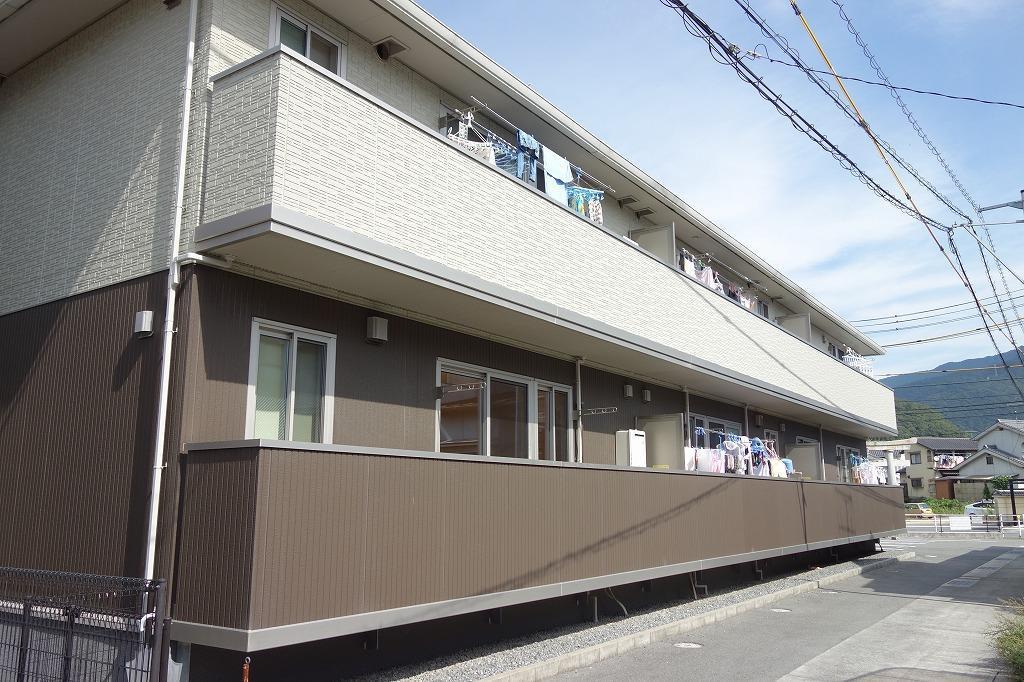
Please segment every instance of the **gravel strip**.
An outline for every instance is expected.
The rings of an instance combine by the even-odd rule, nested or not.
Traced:
[[[524,637],[498,642],[410,665],[384,671],[361,679],[374,681],[397,680],[439,681],[444,680],[479,680],[515,670],[630,635],[685,619],[705,614],[789,589],[798,588],[828,578],[837,578],[854,569],[867,571],[900,555],[882,553],[872,556],[809,570],[783,577],[768,580],[694,601],[684,600],[663,604],[645,611],[638,611],[627,617],[607,619],[598,624],[582,623],[540,632]]]

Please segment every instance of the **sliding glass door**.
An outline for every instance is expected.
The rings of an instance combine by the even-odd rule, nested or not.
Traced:
[[[571,387],[480,367],[442,360],[439,364],[438,433],[437,447],[439,452],[570,462],[574,460]]]

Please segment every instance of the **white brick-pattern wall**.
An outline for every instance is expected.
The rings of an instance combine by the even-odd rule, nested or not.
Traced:
[[[259,205],[266,195],[252,189],[270,183],[274,202],[451,267],[766,382],[790,392],[894,427],[892,392],[622,242],[502,174],[484,166],[415,125],[287,55],[277,54],[219,84],[215,90],[214,130],[224,121],[244,120],[270,129],[264,133],[243,129],[217,138],[211,158],[207,206],[215,218]],[[273,153],[239,167],[230,136],[237,140],[259,139],[273,144]]]
[[[0,88],[0,240],[0,315],[165,268],[167,262],[180,112],[180,80],[183,72],[188,8],[169,10],[160,2],[132,0],[10,76]]]

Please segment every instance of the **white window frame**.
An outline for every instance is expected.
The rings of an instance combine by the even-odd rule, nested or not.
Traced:
[[[568,403],[567,444],[568,462],[577,462],[577,454],[575,450],[573,387],[567,385],[490,368],[445,358],[438,358],[435,369],[435,386],[441,386],[441,378],[442,370],[472,376],[479,376],[485,384],[481,394],[482,423],[481,427],[482,445],[482,456],[491,457],[490,416],[490,400],[491,380],[495,379],[527,385],[528,446],[528,460],[539,460],[538,433],[538,388],[549,389],[567,394]],[[435,400],[435,428],[434,451],[440,453],[440,426],[441,400],[439,396]],[[552,421],[549,429],[553,443],[554,426]],[[550,402],[552,411],[554,401]]]
[[[860,449],[842,445],[836,445],[836,451],[837,469],[839,473],[840,481],[848,483],[852,482],[852,468],[850,464],[849,455],[860,456]]]
[[[262,318],[253,318],[250,339],[249,369],[246,406],[245,439],[255,439],[256,382],[258,373],[259,339],[262,334],[289,339],[288,394],[289,392],[286,419],[286,440],[291,441],[293,432],[295,365],[297,341],[302,340],[322,344],[326,346],[323,416],[322,434],[319,442],[328,444],[333,442],[334,399],[336,356],[336,335]]]
[[[781,450],[781,445],[779,432],[777,430],[769,429],[763,429],[764,436],[764,440],[769,440],[774,441],[777,452]]]
[[[306,19],[291,9],[287,9],[276,3],[272,3],[272,18],[270,30],[269,47],[280,45],[280,31],[281,19],[285,18],[296,25],[304,27],[306,31],[306,42],[303,57],[309,59],[310,50],[311,34],[315,33],[325,40],[338,46],[338,58],[333,73],[343,78],[346,78],[348,46],[346,42],[336,37],[317,24]]]
[[[696,425],[696,421],[703,421],[703,427],[705,430],[710,429],[709,422],[712,421],[722,424],[724,428],[732,428],[737,431],[737,435],[744,435],[743,424],[726,419],[718,418],[691,412],[688,417],[694,421],[694,428],[687,424],[687,428],[691,430],[690,435],[692,440],[696,442],[696,434],[694,433]],[[705,448],[717,447],[717,443],[711,442],[711,434],[705,432],[705,442],[702,444],[693,443],[693,447],[707,447]]]

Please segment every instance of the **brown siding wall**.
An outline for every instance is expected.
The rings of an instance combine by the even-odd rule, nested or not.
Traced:
[[[145,523],[160,346],[160,335],[137,340],[131,336],[135,311],[152,309],[158,325],[163,313],[164,274],[156,274],[0,317],[0,343],[4,356],[0,366],[0,520],[0,564],[27,567],[121,575],[138,575],[141,569]]]
[[[205,580],[204,571],[221,569],[226,557],[210,567],[208,554],[222,537],[250,524],[239,516],[240,493],[221,494],[210,476],[221,476],[224,455],[214,451],[189,453],[188,477],[198,476],[202,483],[188,486],[182,547],[180,600],[177,619],[253,629],[446,600],[850,536],[891,530],[903,525],[902,492],[897,488],[815,484],[789,480],[468,460],[265,449],[260,451],[251,586],[238,585],[236,577]],[[245,618],[238,604],[252,604]],[[210,541],[198,543],[199,527]]]

